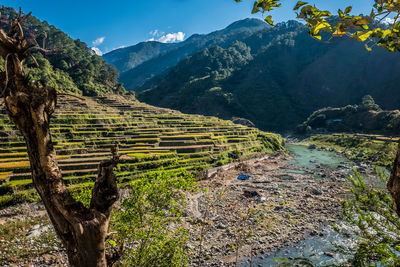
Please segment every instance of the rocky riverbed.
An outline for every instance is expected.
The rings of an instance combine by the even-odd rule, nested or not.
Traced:
[[[184,210],[184,227],[190,231],[190,238],[187,248],[191,256],[191,266],[233,266],[238,262],[247,265],[243,260],[258,262],[269,253],[312,236],[324,235],[322,230],[328,221],[336,220],[340,213],[340,201],[346,195],[345,176],[349,173],[350,165],[322,154],[309,155],[308,150],[301,152],[303,148],[299,147],[300,151],[298,156],[293,150],[293,157],[286,154],[278,154],[233,164],[210,170],[207,178],[199,182],[200,191],[187,195],[187,206]],[[51,227],[43,205],[39,204],[24,204],[0,210],[0,230],[1,262],[3,266],[25,266],[29,264],[35,266],[66,266],[66,256]],[[310,157],[306,160],[302,159],[305,153]],[[238,175],[243,175],[244,180],[239,180]],[[335,163],[329,166],[324,164]]]
[[[338,168],[332,168],[315,163],[315,168],[303,168],[296,169],[292,158],[285,155],[273,155],[228,166],[218,169],[209,175],[209,179],[200,182],[200,187],[209,190],[189,197],[186,221],[186,226],[190,229],[191,237],[189,247],[193,249],[192,265],[210,266],[233,266],[245,256],[263,257],[273,251],[299,241],[310,235],[322,235],[322,227],[332,220],[336,220],[340,212],[340,200],[346,195],[345,176],[349,171],[349,167],[343,164]],[[239,180],[238,175],[250,175],[249,180]]]

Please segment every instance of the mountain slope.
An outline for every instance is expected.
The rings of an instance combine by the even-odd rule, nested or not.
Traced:
[[[328,106],[342,106],[353,103],[366,94],[371,94],[380,106],[386,109],[394,109],[400,107],[400,94],[397,89],[400,82],[400,76],[395,73],[400,66],[400,55],[390,53],[377,47],[370,53],[358,42],[340,40],[330,44],[320,43],[309,37],[306,28],[302,24],[292,21],[288,23],[282,23],[271,29],[265,29],[257,32],[242,41],[252,52],[253,59],[241,66],[234,66],[231,73],[221,78],[211,73],[224,71],[222,66],[214,67],[210,58],[200,56],[202,52],[183,61],[169,71],[168,75],[155,77],[140,88],[138,98],[150,104],[177,109],[185,112],[219,116],[223,118],[242,117],[250,120],[262,129],[281,131],[290,130],[303,121],[315,110]],[[207,75],[197,71],[202,68],[208,71]],[[179,84],[173,81],[180,77]],[[224,53],[220,53],[222,61]]]
[[[84,43],[79,40],[73,40],[66,34],[60,30],[44,21],[41,21],[33,16],[29,16],[22,25],[25,35],[30,39],[37,35],[36,42],[42,46],[44,42],[46,49],[52,51],[48,53],[38,52],[32,53],[39,64],[39,69],[30,58],[26,63],[27,72],[31,79],[37,80],[52,86],[61,92],[70,92],[78,94],[91,95],[99,95],[110,92],[124,92],[122,85],[118,85],[118,72],[113,66],[108,64],[100,57],[94,54],[92,50]],[[7,31],[11,20],[17,17],[17,12],[12,8],[8,8],[0,5],[0,27]],[[0,65],[4,65],[4,61],[0,58]]]
[[[124,72],[129,70],[152,58],[153,58],[164,52],[179,46],[179,43],[175,44],[176,43],[167,44],[154,41],[149,41],[147,42],[142,42],[136,45],[125,48],[121,48],[110,52],[103,55],[103,59],[107,61],[110,64],[114,65],[120,72]]]
[[[169,68],[175,66],[178,62],[186,57],[202,50],[208,47],[212,47],[218,45],[223,47],[227,47],[237,40],[241,40],[246,38],[258,31],[267,28],[266,24],[260,20],[256,19],[247,19],[233,23],[223,30],[213,32],[206,35],[194,35],[181,43],[168,45],[160,44],[157,46],[151,41],[151,47],[145,54],[149,56],[143,56],[143,51],[135,55],[128,52],[140,50],[137,46],[111,52],[102,57],[108,62],[115,65],[121,72],[120,80],[128,90],[135,90],[149,79],[153,77],[161,74]],[[131,65],[136,67],[126,71],[126,67]],[[136,66],[131,62],[142,62],[142,63]],[[143,58],[149,58],[146,62]],[[158,47],[166,48],[164,50]]]

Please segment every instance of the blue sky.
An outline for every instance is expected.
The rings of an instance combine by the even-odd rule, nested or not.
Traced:
[[[33,15],[54,25],[62,30],[75,39],[80,39],[90,46],[95,46],[102,51],[106,52],[124,46],[128,46],[151,39],[166,41],[179,41],[186,38],[195,33],[208,33],[225,27],[235,21],[249,17],[263,18],[260,14],[251,16],[250,12],[253,0],[245,0],[238,4],[231,0],[117,0],[111,1],[99,0],[95,1],[91,0],[1,0],[0,4],[17,8],[21,6],[24,12],[32,11]],[[354,13],[360,13],[369,14],[373,0],[320,0],[315,2],[318,7],[333,11],[353,4]],[[275,21],[284,21],[295,18],[295,14],[292,8],[298,0],[282,0],[283,7],[273,13]]]

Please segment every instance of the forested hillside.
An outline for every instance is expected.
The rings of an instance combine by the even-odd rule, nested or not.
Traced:
[[[361,104],[357,105],[348,105],[344,107],[332,108],[327,107],[313,112],[308,119],[297,127],[297,132],[301,134],[305,133],[309,134],[313,133],[340,132],[372,133],[376,133],[396,136],[400,131],[400,111],[398,110],[385,111],[380,108],[379,105],[375,104],[374,100],[369,94],[363,97]]]
[[[183,112],[213,115],[226,119],[241,117],[251,120],[256,126],[265,130],[290,131],[309,116],[313,111],[327,106],[338,107],[356,103],[366,94],[370,94],[383,109],[398,109],[400,101],[398,87],[400,76],[395,72],[400,66],[400,55],[389,53],[378,47],[369,52],[357,41],[337,40],[329,44],[319,42],[310,38],[304,25],[294,21],[281,23],[272,28],[264,28],[241,40],[240,46],[244,49],[236,49],[236,56],[230,58],[232,46],[219,47],[204,50],[182,61],[166,73],[153,78],[137,89],[139,99],[150,104],[177,109]],[[238,63],[237,58],[246,58]]]
[[[29,76],[33,79],[54,87],[61,92],[69,92],[93,96],[96,95],[101,95],[107,92],[125,92],[124,88],[117,82],[118,72],[113,66],[108,64],[99,56],[95,55],[91,49],[84,43],[79,40],[73,40],[66,34],[52,25],[50,25],[45,21],[41,21],[33,16],[29,16],[22,26],[29,39],[36,37],[36,41],[43,51],[37,51],[32,53],[39,66],[37,69],[35,62],[31,59],[25,61]],[[9,21],[16,18],[18,14],[13,8],[4,7],[0,5],[0,27],[7,31],[9,25]],[[0,65],[3,66],[3,61]]]
[[[190,37],[183,42],[172,44],[164,44],[153,42],[141,43],[135,46],[125,48],[116,50],[102,56],[107,62],[116,66],[121,73],[120,80],[128,90],[136,90],[148,80],[155,76],[159,75],[164,76],[167,72],[168,68],[173,67],[187,56],[189,56],[206,48],[209,48],[217,45],[226,48],[236,41],[244,39],[263,29],[269,27],[263,22],[256,19],[246,19],[234,23],[222,30],[213,32],[206,35],[201,35],[197,34]]]
[[[146,61],[158,56],[162,53],[169,50],[180,46],[180,43],[163,43],[155,41],[150,41],[146,42],[142,42],[136,45],[125,48],[116,49],[102,56],[108,63],[112,64],[121,72],[128,71]]]

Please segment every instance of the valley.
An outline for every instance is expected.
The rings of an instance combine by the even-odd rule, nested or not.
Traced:
[[[272,28],[255,19],[246,19],[234,23],[224,29],[205,35],[196,35],[183,42],[175,44],[160,44],[167,49],[160,52],[156,43],[149,42],[117,50],[104,55],[105,60],[119,69],[121,73],[120,82],[124,84],[128,91],[134,91],[140,101],[157,106],[175,109],[185,113],[215,116],[223,119],[242,118],[250,120],[261,130],[289,133],[316,110],[328,107],[338,108],[359,103],[364,95],[371,95],[383,110],[397,110],[399,101],[397,89],[398,77],[394,71],[400,62],[397,54],[391,54],[379,47],[368,52],[363,45],[353,40],[337,40],[331,43],[317,42],[309,37],[307,29],[304,25],[296,21],[281,22]],[[128,71],[121,65],[144,61]],[[142,54],[145,50],[148,55],[144,60]]]
[[[253,17],[223,24],[225,28],[208,27],[207,33],[195,34],[192,22],[179,21],[179,27],[188,26],[185,31],[163,23],[150,31],[142,24],[139,44],[125,46],[133,41],[124,22],[117,20],[120,31],[104,32],[117,22],[99,26],[109,18],[123,16],[126,10],[108,11],[96,29],[61,23],[63,17],[48,19],[69,30],[64,32],[48,22],[0,4],[0,265],[9,267],[38,266],[161,266],[261,266],[400,266],[400,156],[399,55],[400,45],[400,3],[375,4],[376,11],[389,10],[380,21],[374,19],[385,14],[351,16],[351,6],[335,15],[299,0],[296,6],[297,19],[274,23],[270,15],[264,21]],[[261,0],[253,3],[252,14],[279,7],[276,0]],[[97,7],[90,11],[90,20],[98,18]],[[397,18],[388,16],[397,9]],[[161,8],[153,2],[152,11]],[[380,41],[370,47],[372,39]]]
[[[355,163],[336,153],[308,148],[304,145],[287,144],[288,152],[280,152],[209,169],[198,183],[200,191],[185,193],[186,204],[183,210],[182,226],[189,230],[190,234],[186,248],[191,260],[190,266],[197,266],[199,261],[204,266],[233,266],[238,262],[240,266],[249,266],[250,263],[265,266],[274,266],[275,260],[279,255],[287,257],[306,257],[316,264],[327,263],[336,264],[348,258],[325,243],[332,241],[339,243],[343,242],[332,229],[329,230],[328,222],[335,222],[341,218],[340,202],[349,194],[346,176],[351,175],[353,167],[360,169],[362,174],[373,179],[374,173],[370,166],[362,162]],[[60,244],[54,240],[55,233],[50,225],[42,204],[24,203],[0,209],[0,223],[5,231],[0,236],[4,243],[2,258],[2,264],[35,264],[41,266],[56,264],[66,265],[65,253]],[[249,180],[239,180],[238,175],[249,175]],[[23,255],[29,251],[37,251],[27,258]],[[18,225],[19,229],[14,229],[12,225]],[[310,245],[309,251],[303,249]],[[279,254],[280,249],[287,252]]]

